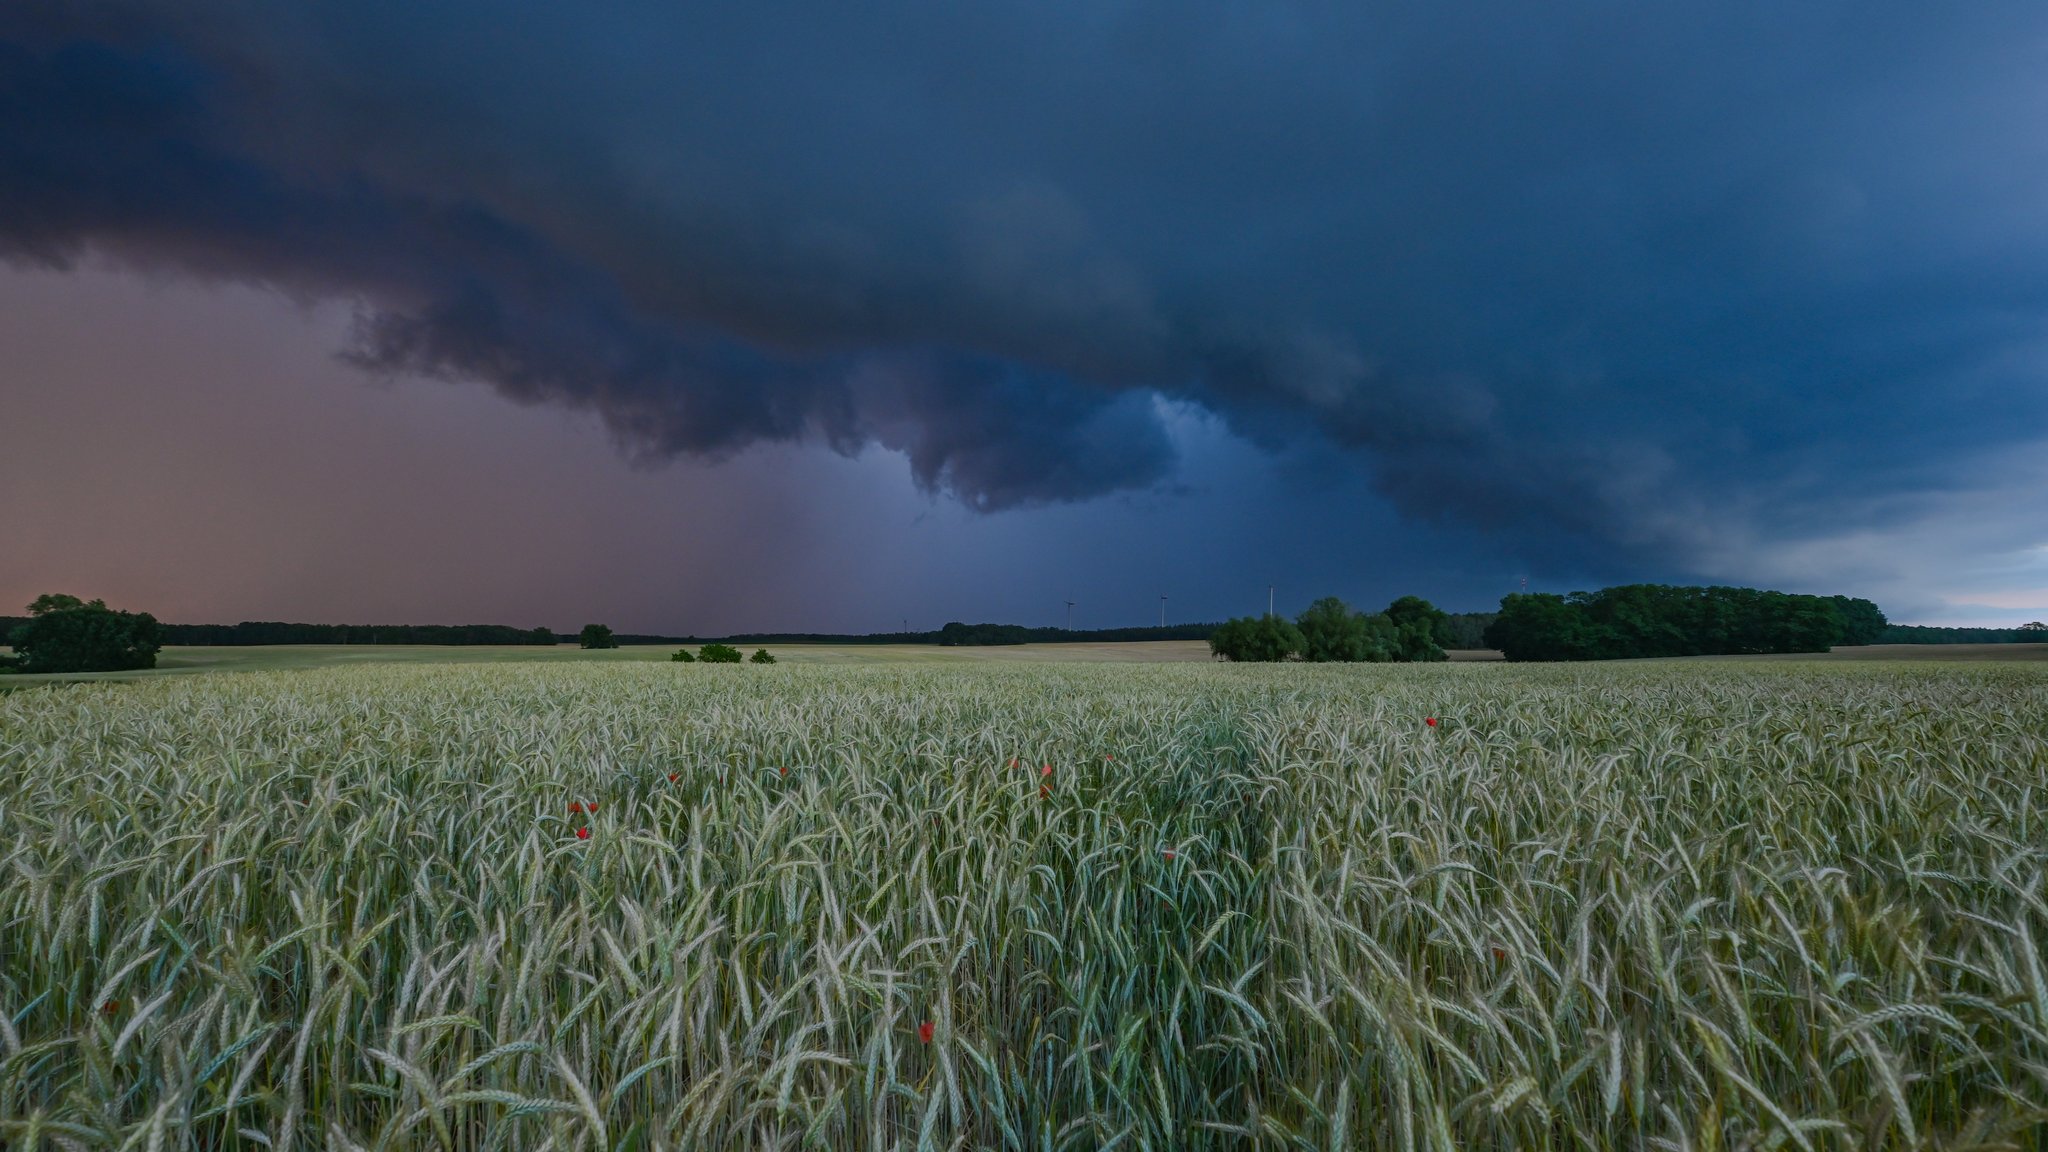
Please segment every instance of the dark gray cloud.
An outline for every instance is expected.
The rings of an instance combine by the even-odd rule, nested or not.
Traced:
[[[16,4],[0,20],[0,252],[46,265],[97,251],[137,265],[353,300],[361,316],[349,358],[373,370],[483,380],[515,400],[595,410],[634,453],[724,455],[761,440],[900,448],[919,482],[982,509],[1075,500],[1168,482],[1176,461],[1155,397],[1202,406],[1273,452],[1337,452],[1410,515],[1473,526],[1556,568],[1725,572],[1732,552],[1861,524],[1880,529],[1910,494],[1983,478],[1972,465],[2048,435],[2043,334],[2048,308],[2048,14],[2037,5],[1524,3],[731,4],[188,3]]]

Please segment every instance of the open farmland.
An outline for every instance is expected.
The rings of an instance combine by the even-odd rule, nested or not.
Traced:
[[[153,669],[107,672],[0,676],[0,691],[40,683],[112,680],[122,681],[218,672],[271,671],[387,664],[616,663],[668,663],[677,647],[697,648],[702,645],[633,645],[589,651],[570,644],[546,646],[504,645],[432,645],[306,644],[302,645],[166,646]],[[1168,662],[1212,660],[1206,641],[1155,641],[1151,642],[1037,644],[976,647],[947,647],[930,644],[748,644],[741,649],[748,653],[765,646],[781,663],[820,664],[1035,662]]]
[[[2048,1118],[2048,670],[2040,666],[1694,662],[1613,666],[981,665],[751,668],[567,662],[353,667],[36,688],[0,697],[0,1144],[92,1148],[1635,1148],[2029,1147]]]

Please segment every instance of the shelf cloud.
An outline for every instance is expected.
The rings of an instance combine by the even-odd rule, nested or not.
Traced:
[[[2048,135],[2048,12],[2027,4],[1593,4],[1041,3],[448,4],[28,3],[0,13],[0,258],[45,268],[101,259],[156,275],[257,284],[355,310],[344,358],[367,372],[481,381],[515,402],[592,411],[635,457],[725,456],[766,441],[900,450],[919,485],[988,512],[1175,485],[1181,470],[1165,409],[1198,407],[1270,453],[1333,452],[1411,517],[1463,525],[1534,556],[1608,557],[1676,573],[1730,571],[1780,541],[1895,526],[1911,494],[2001,483],[1981,466],[2048,437]],[[2042,515],[2007,509],[2010,535],[2039,544]]]

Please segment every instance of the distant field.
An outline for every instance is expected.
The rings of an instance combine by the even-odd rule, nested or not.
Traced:
[[[667,662],[678,645],[639,645],[607,650],[584,650],[574,646],[280,645],[272,646],[163,647],[156,669],[138,672],[35,676],[0,676],[0,688],[50,681],[143,679],[212,671],[260,671],[387,664],[619,663]],[[1059,644],[977,647],[943,647],[932,645],[752,645],[741,648],[746,655],[764,646],[780,661],[799,664],[875,664],[1013,662],[1170,662],[1210,660],[1205,641],[1150,641],[1129,643]]]
[[[157,669],[140,672],[47,676],[0,676],[0,689],[51,681],[144,679],[211,671],[259,671],[381,664],[517,663],[622,663],[667,662],[677,645],[647,645],[588,651],[570,646],[281,645],[275,646],[167,647],[160,652]],[[1038,644],[979,647],[943,647],[931,645],[757,645],[741,648],[747,655],[764,646],[782,662],[801,664],[1008,663],[1112,663],[1205,662],[1211,659],[1206,641],[1147,641],[1123,643]],[[1454,659],[1492,658],[1494,654],[1454,653]]]
[[[1049,662],[1015,650],[874,666],[666,667],[635,651],[589,657],[478,651],[493,663],[376,663],[0,693],[0,1146],[151,1149],[1157,1148],[2025,1148],[2048,1122],[2048,665],[1766,661],[1546,666],[1255,666]]]
[[[570,645],[536,646],[291,645],[220,647],[165,647],[154,671],[48,676],[0,676],[0,690],[50,682],[143,679],[210,671],[264,671],[388,663],[415,664],[549,662],[666,662],[675,645],[650,645],[589,652]],[[1019,663],[1161,663],[1210,661],[1208,645],[1202,641],[1149,641],[1145,642],[974,647],[942,647],[927,645],[766,645],[779,661],[796,664]],[[1955,645],[1886,645],[1837,649],[1827,654],[1692,658],[1716,661],[2048,661],[2048,644],[1963,644]],[[1499,662],[1501,654],[1493,651],[1452,651],[1452,662]]]
[[[1792,654],[1742,657],[1708,657],[1715,660],[1768,661],[1822,660],[1843,661],[1968,661],[2021,662],[2048,661],[2048,643],[1995,643],[1934,645],[1900,644],[1837,648],[1826,654]]]

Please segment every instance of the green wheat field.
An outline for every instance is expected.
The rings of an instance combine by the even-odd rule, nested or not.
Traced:
[[[634,663],[369,666],[178,677],[0,692],[0,1144],[11,1149],[661,1149],[2034,1148],[2048,1128],[2048,666],[1786,663],[1548,667],[987,664],[735,667]]]

